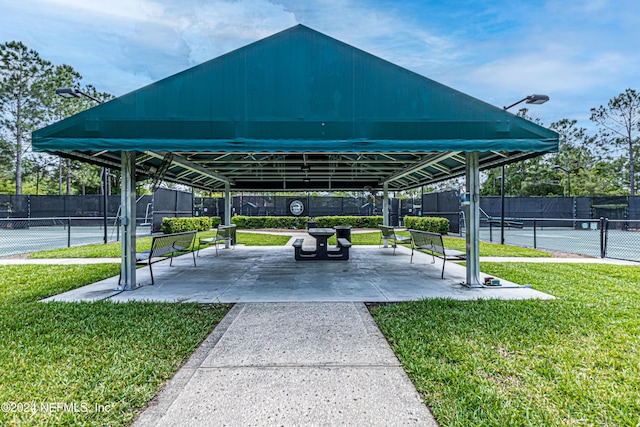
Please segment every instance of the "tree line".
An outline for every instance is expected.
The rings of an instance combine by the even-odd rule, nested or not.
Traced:
[[[637,161],[639,153],[640,121],[640,95],[636,90],[629,88],[610,100],[607,104],[591,109],[591,120],[596,126],[596,132],[591,134],[575,120],[563,119],[550,124],[549,128],[559,133],[559,151],[505,166],[504,183],[505,194],[511,196],[614,196],[635,195],[637,190],[636,179]],[[486,173],[486,178],[481,187],[481,195],[501,195],[502,181],[502,168],[493,168]],[[528,110],[524,108],[519,111],[518,115],[541,124],[538,120],[527,117]]]
[[[97,194],[101,186],[101,168],[94,166],[42,153],[36,153],[31,150],[31,132],[42,127],[94,106],[95,102],[87,98],[63,98],[55,94],[55,89],[64,87],[78,89],[98,99],[106,100],[112,98],[111,94],[98,92],[92,85],[82,85],[82,76],[70,65],[55,65],[41,57],[37,51],[28,48],[21,42],[12,41],[0,45],[0,193],[21,195],[26,194]]]
[[[96,166],[31,151],[31,132],[37,129],[94,106],[96,102],[83,97],[67,99],[55,95],[55,89],[63,87],[74,88],[101,100],[112,99],[112,95],[98,91],[93,85],[82,85],[82,76],[70,65],[54,65],[20,42],[12,41],[0,45],[0,194],[98,194],[101,190],[101,169]],[[591,119],[598,130],[592,135],[575,120],[563,119],[548,125],[560,135],[559,153],[551,153],[505,166],[504,182],[505,194],[516,196],[578,196],[635,195],[640,123],[640,93],[630,88],[613,98],[607,104],[591,109]],[[502,186],[502,169],[496,168],[485,171],[481,191],[482,195],[500,195]],[[520,109],[518,115],[543,125],[539,121],[528,116],[528,109]]]

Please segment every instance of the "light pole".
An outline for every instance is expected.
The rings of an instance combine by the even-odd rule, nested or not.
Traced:
[[[567,197],[571,197],[571,193],[570,178],[571,172],[576,171],[567,168],[567,164],[565,162],[565,167],[559,166],[560,165],[555,165],[551,166],[551,169],[556,170],[560,170],[567,174],[567,191],[566,195]]]
[[[549,101],[549,96],[545,95],[538,94],[534,94],[525,97],[518,101],[510,105],[502,107],[505,111],[523,102],[530,104],[539,105]],[[505,166],[503,163],[502,168],[501,199],[501,244],[505,243],[504,234],[505,205],[504,185],[505,179]]]
[[[41,172],[47,168],[48,167],[54,165],[53,161],[48,163],[43,165],[37,165],[36,168],[36,196],[40,195],[39,194],[39,184],[41,177]]]
[[[108,242],[107,219],[107,188],[108,172],[106,168],[102,166],[101,175],[102,179],[103,205],[103,227],[104,231],[103,236],[103,241],[105,245]],[[104,102],[76,88],[57,88],[55,94],[67,99],[85,97],[99,104]]]

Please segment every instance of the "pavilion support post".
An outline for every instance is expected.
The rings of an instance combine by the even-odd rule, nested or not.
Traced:
[[[231,224],[231,218],[232,202],[230,188],[230,183],[226,181],[225,186],[225,219],[224,224],[228,226]],[[230,248],[230,241],[225,239],[225,248]]]
[[[480,225],[479,194],[480,185],[479,172],[479,156],[478,152],[468,152],[466,155],[466,190],[468,194],[468,200],[464,200],[468,205],[466,233],[466,281],[465,285],[471,287],[482,287],[479,277],[479,229]]]
[[[388,183],[384,181],[383,186],[383,226],[390,226],[389,211],[389,200]],[[386,236],[383,240],[384,242],[383,247],[386,248],[388,247],[388,239]]]
[[[136,190],[135,167],[135,152],[131,152],[121,151],[121,215],[120,220],[121,226],[122,246],[121,282],[120,289],[125,290],[133,290],[137,288],[136,277]]]

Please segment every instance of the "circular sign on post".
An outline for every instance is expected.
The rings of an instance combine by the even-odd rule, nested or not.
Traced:
[[[295,216],[297,216],[301,215],[304,211],[304,204],[299,200],[294,200],[290,202],[289,208],[290,212]]]

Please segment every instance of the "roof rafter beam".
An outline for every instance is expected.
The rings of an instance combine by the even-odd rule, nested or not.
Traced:
[[[439,162],[455,156],[461,152],[448,152],[446,153],[442,153],[438,155],[430,157],[413,165],[404,171],[391,176],[384,180],[387,182],[394,181],[411,174],[418,170],[422,170],[427,167],[435,165]]]
[[[438,170],[445,173],[449,173],[451,169],[445,166],[440,163],[436,163],[430,166]]]
[[[454,152],[452,156],[450,157],[454,160],[462,164],[464,164],[466,163],[466,159],[464,155],[460,152]]]
[[[211,178],[219,181],[226,182],[233,184],[233,180],[227,177],[214,172],[207,169],[197,164],[190,161],[179,155],[175,154],[174,155],[171,163],[201,175],[207,176]],[[164,159],[164,152],[160,152],[158,153],[149,151],[145,151],[145,155],[146,154],[159,159]]]

